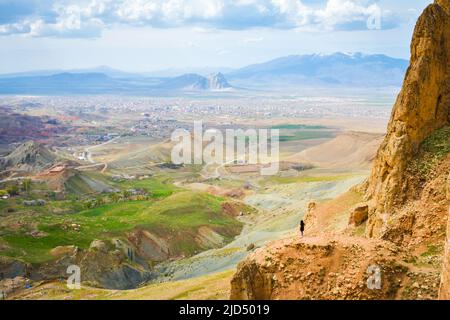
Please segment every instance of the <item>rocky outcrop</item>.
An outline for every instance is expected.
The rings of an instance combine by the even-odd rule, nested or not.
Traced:
[[[403,87],[396,101],[388,128],[388,133],[378,152],[370,178],[367,193],[367,199],[371,201],[367,233],[371,237],[382,237],[387,220],[395,208],[404,204],[408,195],[405,176],[408,163],[416,154],[421,144],[431,133],[449,123],[450,97],[450,0],[436,0],[434,4],[427,7],[417,23],[411,47],[411,64],[407,72]]]
[[[217,74],[212,74],[208,77],[209,89],[214,91],[218,91],[228,89],[232,88],[231,87],[231,86],[228,82],[225,77],[222,73],[215,73]]]
[[[3,258],[0,262],[0,271],[6,279],[21,276],[36,281],[62,279],[66,279],[71,275],[67,273],[68,267],[74,265],[80,268],[80,274],[81,282],[97,287],[120,290],[136,288],[141,284],[150,280],[156,276],[144,260],[140,256],[136,255],[132,248],[124,241],[118,239],[114,239],[110,241],[94,240],[91,244],[89,248],[84,250],[74,246],[64,246],[56,247],[49,253],[56,259],[37,265],[28,265],[16,260]]]
[[[448,299],[450,295],[450,272],[448,236],[449,232],[445,227],[448,223],[450,200],[448,196],[448,176],[450,172],[450,6],[450,0],[436,0],[434,4],[430,5],[418,20],[411,48],[411,65],[407,73],[402,90],[396,102],[388,128],[388,133],[378,152],[374,167],[369,181],[366,197],[370,204],[368,224],[366,230],[366,236],[386,239],[409,247],[416,250],[422,246],[438,248],[444,245],[442,264],[440,298]]]
[[[84,254],[79,263],[81,270],[81,280],[100,287],[110,289],[132,289],[149,280],[154,276],[145,266],[141,265],[133,258],[133,254],[124,253],[122,249],[109,243],[103,241],[95,240],[91,245],[88,251]]]
[[[365,203],[361,204],[359,204],[352,209],[350,215],[349,221],[349,225],[355,226],[355,227],[359,226],[365,222],[367,220],[368,216],[368,212],[369,206]]]
[[[9,278],[13,278],[22,276],[26,276],[28,272],[28,270],[31,270],[31,265],[30,265],[26,263],[9,258],[5,257],[0,257],[0,280],[6,279]]]
[[[436,299],[438,294],[439,272],[429,272],[419,273],[411,272],[409,266],[400,262],[407,256],[398,247],[391,243],[373,239],[368,241],[366,239],[341,236],[325,237],[321,236],[305,239],[288,239],[275,242],[264,248],[257,250],[249,256],[247,260],[241,263],[231,282],[231,299],[244,300],[262,300],[333,299],[358,300],[365,299],[407,299],[420,297],[427,299]]]
[[[128,239],[133,245],[136,248],[138,255],[148,260],[156,262],[160,262],[164,261],[173,256],[171,252],[169,243],[165,240],[153,234],[146,230],[136,230],[128,234]]]

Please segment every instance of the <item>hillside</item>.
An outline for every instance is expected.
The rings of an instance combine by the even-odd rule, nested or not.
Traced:
[[[35,172],[52,165],[57,160],[57,156],[46,147],[43,145],[33,141],[29,141],[19,146],[5,157],[0,158],[0,171],[11,169],[18,171]]]
[[[141,283],[160,276],[152,267],[163,261],[180,259],[194,255],[208,249],[219,248],[230,242],[242,229],[242,224],[231,214],[237,210],[234,203],[221,198],[202,193],[187,191],[154,179],[146,180],[116,182],[115,187],[120,190],[129,190],[133,187],[142,190],[148,190],[149,196],[130,196],[126,199],[123,191],[107,196],[98,194],[90,200],[84,195],[81,199],[70,190],[81,186],[67,188],[66,200],[46,200],[43,205],[30,207],[20,200],[1,202],[0,243],[2,254],[0,261],[0,271],[7,277],[26,276],[34,280],[53,280],[65,274],[66,263],[79,265],[83,271],[83,281],[89,284],[110,289],[124,289],[135,288]],[[115,198],[115,202],[105,202],[108,197]],[[67,184],[76,185],[69,178]],[[85,174],[79,177],[89,178]]]
[[[309,164],[323,168],[348,169],[366,169],[370,168],[374,159],[379,146],[383,137],[379,134],[374,134],[354,132],[347,132],[338,136],[334,139],[330,141],[308,149],[291,156],[286,160]]]
[[[2,106],[0,109],[0,145],[8,146],[9,150],[9,144],[14,143],[23,143],[29,140],[51,142],[54,137],[60,134],[69,132],[71,128],[65,124],[58,121],[54,118],[46,116],[32,116],[14,112],[9,106]]]
[[[258,250],[241,263],[232,281],[231,298],[240,299],[447,299],[449,295],[448,225],[450,198],[448,193],[450,181],[450,89],[450,0],[436,0],[434,4],[428,6],[417,22],[411,48],[411,62],[400,94],[394,107],[388,129],[388,133],[377,154],[371,176],[367,183],[354,188],[339,198],[322,204],[310,203],[306,219],[306,238],[296,237],[278,241]],[[380,276],[380,283],[371,281],[377,272]],[[354,193],[357,201],[349,201]]]

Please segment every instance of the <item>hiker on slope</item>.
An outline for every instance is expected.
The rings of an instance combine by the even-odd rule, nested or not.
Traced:
[[[301,220],[300,223],[300,229],[301,235],[303,238],[305,229],[305,224],[303,220]]]

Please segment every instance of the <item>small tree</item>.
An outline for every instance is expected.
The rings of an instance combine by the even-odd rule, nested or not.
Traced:
[[[26,192],[28,193],[31,189],[32,182],[31,179],[25,179],[24,181],[23,179],[22,185],[22,189]]]
[[[93,200],[94,207],[98,207],[104,205],[105,203],[105,199],[103,197],[99,196],[97,197],[95,197],[97,198]]]
[[[129,199],[127,198],[131,197],[131,192],[127,190],[124,190],[123,192],[123,196],[125,199]]]

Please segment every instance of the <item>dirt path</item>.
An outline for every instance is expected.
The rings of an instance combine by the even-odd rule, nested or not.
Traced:
[[[105,163],[98,163],[92,158],[92,154],[91,150],[95,148],[98,148],[109,144],[121,138],[120,136],[119,136],[101,144],[92,146],[85,148],[85,151],[87,155],[87,160],[93,165],[91,166],[83,166],[76,168],[79,169],[84,169],[97,166],[103,165],[104,167],[101,171],[101,173],[104,173],[108,167],[108,165],[105,161]]]

